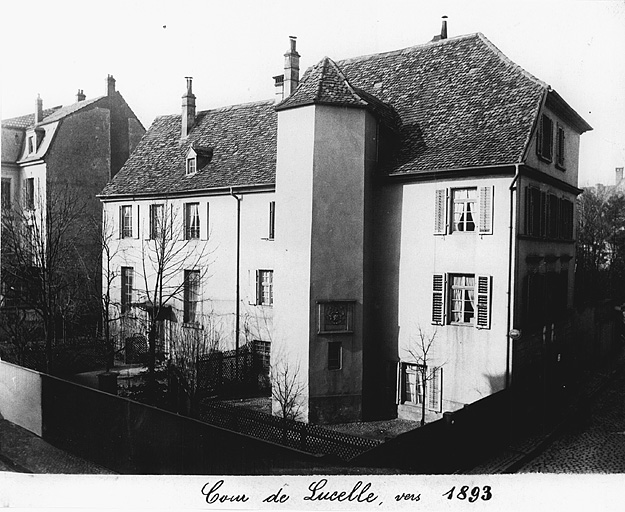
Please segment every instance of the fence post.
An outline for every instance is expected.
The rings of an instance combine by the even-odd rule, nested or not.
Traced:
[[[305,423],[300,430],[300,441],[301,449],[306,452],[307,446],[307,431],[308,427]]]

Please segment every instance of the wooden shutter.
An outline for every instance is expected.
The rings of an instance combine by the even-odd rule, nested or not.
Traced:
[[[428,382],[427,404],[429,409],[436,412],[442,412],[442,367],[436,367],[430,370]]]
[[[402,368],[403,366],[401,362],[397,362],[396,365],[396,404],[401,404],[401,398],[403,382],[402,375]]]
[[[493,234],[493,202],[494,186],[484,186],[479,188],[479,234]]]
[[[543,116],[541,115],[538,122],[538,127],[536,137],[536,154],[540,156],[542,156],[543,131]]]
[[[261,302],[262,292],[261,286],[262,287],[260,272],[260,270],[256,270],[256,299],[255,304],[260,306]]]
[[[133,232],[132,234],[133,238],[138,239],[140,238],[140,205],[138,204],[137,203],[136,208],[132,208],[133,219],[132,220],[132,226]]]
[[[123,206],[121,205],[119,206],[118,223],[118,235],[119,239],[123,239]]]
[[[447,231],[447,206],[448,200],[447,198],[448,194],[447,189],[439,189],[435,191],[435,218],[434,235],[445,235]]]
[[[490,329],[491,311],[491,299],[492,277],[485,275],[477,275],[477,288],[476,292],[477,306],[477,316],[476,327],[482,329]]]
[[[275,201],[270,201],[269,206],[269,229],[268,238],[270,239],[274,239],[275,233]]]
[[[432,299],[432,324],[439,325],[443,325],[445,321],[445,293],[446,283],[445,274],[439,273],[433,274]]]
[[[201,208],[202,203],[198,206],[200,222],[200,236],[201,240],[209,240],[209,202],[206,202],[204,219],[202,219]]]

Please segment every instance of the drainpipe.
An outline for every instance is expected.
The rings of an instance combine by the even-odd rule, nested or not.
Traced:
[[[508,258],[509,264],[507,289],[508,301],[507,330],[506,329],[507,347],[506,376],[506,388],[510,388],[511,382],[512,358],[512,340],[510,337],[510,333],[512,326],[512,319],[513,313],[512,309],[513,301],[512,283],[513,275],[513,257],[516,257],[516,251],[513,251],[513,245],[516,249],[515,238],[515,232],[514,203],[516,186],[519,176],[519,168],[520,164],[515,164],[515,174],[513,179],[509,188],[510,194],[510,207],[509,230],[509,254]],[[515,265],[514,270],[517,270]]]
[[[236,253],[236,285],[235,326],[235,350],[236,372],[238,378],[238,361],[240,337],[240,224],[241,204],[242,196],[234,194],[233,187],[230,187],[230,195],[237,200],[237,220]]]

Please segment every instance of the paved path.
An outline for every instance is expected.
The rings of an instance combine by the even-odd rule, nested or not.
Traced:
[[[625,371],[621,370],[610,383],[597,394],[589,409],[585,413],[578,415],[575,419],[550,446],[536,457],[519,468],[518,472],[561,473],[625,473]]]
[[[4,471],[28,473],[73,474],[112,474],[113,472],[98,465],[57,448],[25,429],[5,420],[0,420],[0,471]]]

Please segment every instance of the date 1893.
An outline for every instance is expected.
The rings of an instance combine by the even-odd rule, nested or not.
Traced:
[[[456,499],[461,500],[466,500],[469,502],[475,502],[479,499],[486,501],[490,500],[493,496],[491,487],[487,485],[482,487],[476,486],[471,488],[465,485],[461,487],[457,490],[455,485],[441,496],[447,497],[448,500]]]

